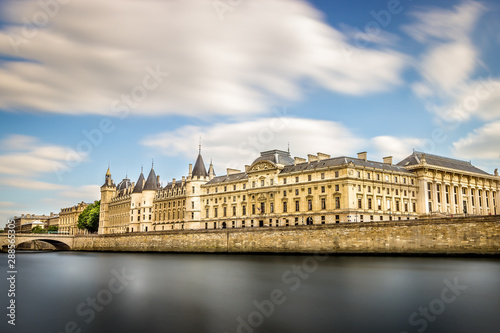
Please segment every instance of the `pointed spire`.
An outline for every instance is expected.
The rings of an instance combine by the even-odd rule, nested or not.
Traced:
[[[154,158],[152,158],[152,170],[154,167]]]
[[[153,167],[152,167],[147,179],[145,183],[144,184],[143,191],[150,190],[157,190],[158,188],[158,178],[157,178],[155,173]]]
[[[199,139],[199,155],[201,155],[201,136]]]

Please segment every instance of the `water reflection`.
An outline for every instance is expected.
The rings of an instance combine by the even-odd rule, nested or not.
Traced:
[[[322,258],[311,256],[243,255],[129,254],[57,252],[18,254],[17,324],[14,330],[2,321],[2,332],[64,332],[69,322],[74,322],[68,331],[95,332],[306,332],[417,332],[422,329],[426,332],[496,332],[500,324],[500,317],[496,314],[500,306],[500,260],[495,258],[483,259],[471,258],[364,257],[346,256]],[[451,303],[440,302],[446,280],[453,284],[455,280],[468,288]],[[2,270],[6,272],[6,257],[3,253],[0,257]],[[120,283],[118,273],[129,277],[128,283]],[[431,306],[428,318],[420,313]],[[417,314],[411,325],[409,320],[413,312]],[[447,292],[447,301],[454,295]],[[2,291],[8,286],[2,281]],[[7,297],[2,297],[3,306]]]

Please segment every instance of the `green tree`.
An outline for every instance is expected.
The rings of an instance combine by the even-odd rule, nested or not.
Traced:
[[[79,229],[85,229],[92,233],[97,232],[99,224],[100,206],[100,200],[95,202],[92,204],[88,205],[78,217],[78,225],[77,225]]]
[[[54,231],[58,231],[58,226],[52,225],[53,226],[49,226],[47,230],[49,232]]]
[[[33,227],[31,232],[34,233],[40,234],[43,233],[47,233],[47,230],[44,229],[40,226],[35,226],[37,227]]]

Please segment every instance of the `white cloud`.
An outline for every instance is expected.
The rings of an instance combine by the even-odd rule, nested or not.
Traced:
[[[13,134],[0,141],[0,174],[4,174],[20,176],[33,176],[40,173],[44,173],[68,170],[71,163],[76,161],[85,160],[87,154],[81,153],[77,153],[70,148],[42,143],[38,138],[29,136]]]
[[[355,95],[387,90],[401,82],[400,76],[407,60],[402,54],[389,50],[357,49],[350,62],[346,60],[345,50],[356,48],[348,43],[348,38],[324,22],[320,13],[304,1],[292,0],[245,1],[224,14],[224,21],[220,20],[212,1],[164,1],[98,0],[74,1],[62,6],[45,27],[38,26],[32,39],[23,34],[23,17],[31,19],[41,12],[38,1],[3,1],[0,16],[9,23],[0,30],[0,53],[25,58],[28,62],[5,61],[0,68],[0,108],[8,110],[26,110],[67,113],[117,114],[111,107],[112,102],[133,91],[139,93],[150,68],[169,73],[156,88],[147,92],[147,97],[132,108],[132,112],[147,114],[169,114],[198,115],[212,113],[228,115],[263,112],[280,99],[294,100],[301,97],[300,83],[310,81],[337,92]],[[18,42],[19,55],[13,50],[12,41]],[[113,105],[119,109],[125,107],[123,103]],[[156,84],[154,80],[148,80],[149,85]]]
[[[424,99],[432,96],[436,96],[445,100],[456,95],[458,91],[464,87],[474,71],[478,62],[478,54],[471,40],[470,36],[485,7],[481,4],[473,1],[466,1],[452,9],[427,9],[412,14],[417,21],[403,28],[408,34],[418,41],[427,45],[427,49],[418,61],[417,67],[424,80],[413,84],[413,89],[416,95]]]
[[[464,1],[459,5],[455,6],[452,10],[432,8],[415,12],[411,15],[416,19],[416,22],[403,28],[409,35],[418,41],[423,43],[435,40],[447,41],[450,40],[468,40],[470,31],[473,29],[479,18],[486,8],[481,4],[475,1]]]
[[[67,185],[54,184],[36,180],[23,178],[0,178],[0,186],[7,186],[11,187],[32,190],[44,190],[48,191],[57,190],[64,190],[69,189]]]
[[[290,143],[290,150],[293,156],[307,157],[307,154],[313,154],[321,152],[335,156],[351,154],[367,144],[365,140],[357,137],[341,124],[333,121],[318,120],[284,117],[264,118],[237,123],[221,123],[203,127],[195,126],[184,126],[174,131],[152,135],[144,139],[141,143],[146,146],[155,148],[170,156],[186,156],[194,161],[196,151],[192,148],[197,146],[200,135],[203,141],[203,154],[206,164],[210,162],[206,159],[213,159],[216,172],[223,173],[227,167],[241,169],[246,164],[251,164],[254,159],[258,157],[260,152],[267,150],[276,149],[286,150],[291,137],[295,138]]]
[[[413,148],[417,149],[424,144],[424,140],[416,138],[399,138],[388,136],[380,136],[370,139],[360,137],[353,133],[341,123],[331,121],[284,117],[264,118],[237,123],[220,123],[209,126],[184,126],[174,131],[157,134],[146,137],[141,143],[165,154],[171,156],[183,156],[193,161],[197,158],[195,148],[201,135],[203,139],[203,149],[202,154],[207,164],[213,158],[215,169],[219,174],[224,173],[226,168],[232,168],[243,169],[245,164],[251,164],[254,159],[258,157],[260,152],[273,149],[286,150],[290,138],[295,138],[290,143],[290,151],[292,155],[307,158],[307,154],[315,154],[319,152],[329,154],[333,157],[346,155],[355,157],[357,152],[368,149],[368,159],[381,161],[384,156],[393,156],[395,162],[409,155]]]
[[[476,129],[465,137],[453,143],[455,155],[464,158],[471,159],[469,158],[498,160],[500,157],[500,121],[495,121],[497,122],[490,123],[478,129]]]
[[[410,155],[413,149],[418,150],[425,145],[425,140],[417,138],[401,138],[390,136],[378,136],[371,139],[372,148],[376,153],[380,157],[393,156],[394,164],[401,160]]]
[[[96,185],[85,185],[83,186],[75,187],[68,190],[62,191],[59,195],[64,198],[69,198],[78,201],[92,202],[96,200],[100,200],[100,186]]]

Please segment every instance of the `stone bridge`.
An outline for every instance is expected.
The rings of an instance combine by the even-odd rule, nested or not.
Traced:
[[[70,235],[48,234],[27,234],[17,233],[15,235],[15,239],[16,249],[20,244],[35,241],[39,241],[48,243],[54,246],[58,250],[70,250],[73,248],[73,244],[74,236]],[[0,236],[0,246],[5,252],[5,248],[10,244],[9,241],[8,234],[3,232]]]

